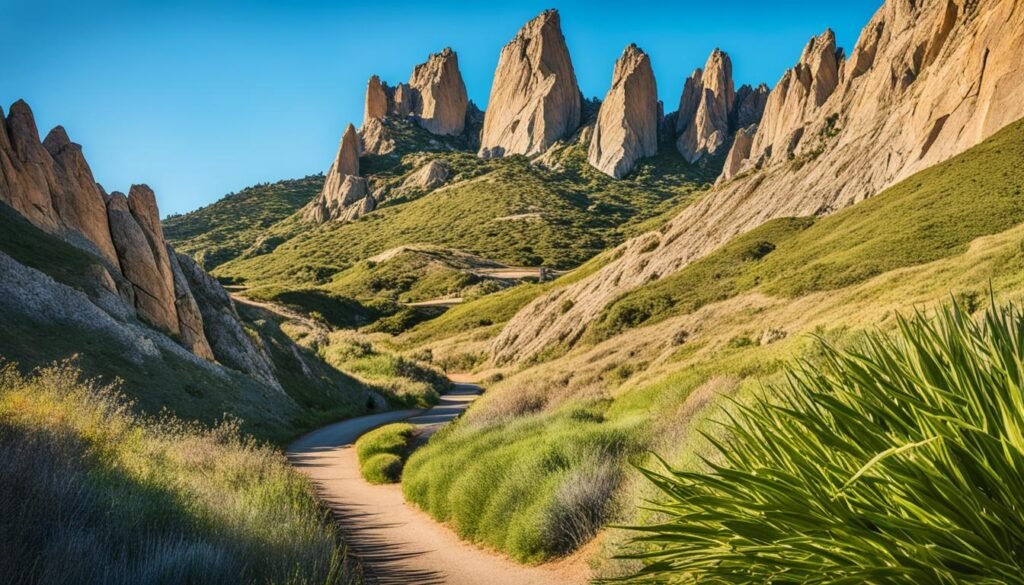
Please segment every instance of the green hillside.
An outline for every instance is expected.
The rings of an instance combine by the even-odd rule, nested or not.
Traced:
[[[300,179],[253,186],[229,195],[214,203],[186,214],[168,217],[162,222],[166,238],[178,251],[192,255],[207,271],[237,257],[262,239],[266,229],[294,213],[319,193],[323,184],[323,176],[317,175]]]

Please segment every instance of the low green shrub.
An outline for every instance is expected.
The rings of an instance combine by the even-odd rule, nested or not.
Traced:
[[[977,322],[955,304],[931,318],[921,314],[899,321],[898,335],[869,334],[851,350],[841,351],[824,344],[820,360],[790,366],[787,385],[770,388],[726,423],[727,440],[716,444],[721,460],[699,471],[671,469],[646,474],[659,489],[662,523],[642,526],[631,555],[647,564],[633,579],[638,582],[795,583],[1024,583],[1024,392],[1024,314],[1017,306],[993,307]]]
[[[407,423],[396,423],[383,426],[367,433],[360,437],[355,444],[356,451],[361,473],[368,482],[375,484],[395,483],[400,481],[404,460],[409,454],[416,427]]]

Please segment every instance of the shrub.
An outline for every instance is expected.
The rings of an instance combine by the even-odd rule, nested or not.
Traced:
[[[790,367],[787,384],[759,397],[726,425],[730,439],[718,446],[723,461],[704,471],[670,470],[646,473],[661,491],[664,524],[641,527],[634,555],[648,564],[634,579],[641,581],[844,583],[1024,583],[1024,485],[1020,471],[1024,462],[1024,314],[1015,305],[989,308],[982,321],[974,321],[955,303],[932,318],[921,315],[899,321],[899,334],[892,338],[874,332],[849,352],[824,346],[821,364],[800,363]]]
[[[367,433],[358,439],[355,445],[361,473],[366,480],[373,484],[395,483],[400,480],[404,460],[409,454],[416,427],[407,423],[396,423],[383,426]]]

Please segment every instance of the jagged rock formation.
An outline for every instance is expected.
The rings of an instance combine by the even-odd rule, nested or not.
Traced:
[[[560,19],[557,10],[547,10],[526,24],[501,51],[489,98],[481,139],[480,156],[485,158],[516,154],[531,156],[542,153],[558,140],[574,132],[580,124],[581,98],[575,74],[560,26]]]
[[[183,346],[195,355],[209,361],[214,361],[215,357],[206,337],[201,310],[192,293],[183,271],[177,254],[168,243],[165,251],[167,255],[173,278],[174,293],[178,319],[181,342]]]
[[[415,67],[407,85],[402,83],[391,89],[375,75],[370,78],[367,86],[363,127],[363,140],[368,152],[375,154],[387,154],[378,151],[384,143],[380,139],[383,127],[379,124],[370,124],[373,120],[379,121],[388,116],[399,118],[413,117],[420,126],[436,135],[461,135],[466,125],[468,98],[464,82],[459,69],[457,53],[447,47],[439,53],[431,54],[427,61]],[[373,136],[367,137],[368,131],[372,132]]]
[[[5,132],[0,133],[4,184],[0,191],[4,200],[33,223],[49,231],[56,231],[59,226],[50,194],[50,186],[56,182],[49,154],[42,146],[31,109],[23,100],[12,104],[5,122]]]
[[[365,179],[359,177],[359,158],[360,140],[353,125],[349,124],[342,138],[337,155],[325,178],[325,182],[321,194],[306,207],[303,213],[304,219],[317,223],[323,223],[329,221],[349,221],[363,215],[376,208],[377,203],[370,193]]]
[[[368,154],[379,155],[387,155],[394,151],[396,146],[395,140],[384,123],[381,118],[371,118],[365,120],[360,130],[362,151]]]
[[[416,66],[410,78],[409,85],[413,90],[414,102],[413,111],[421,127],[436,135],[460,135],[465,128],[468,100],[465,85],[459,69],[457,54],[449,48],[445,48],[439,53],[430,55],[426,62]]]
[[[630,172],[640,158],[657,155],[659,112],[656,84],[649,56],[632,43],[625,50],[615,64],[611,87],[600,108],[596,125],[589,145],[588,158],[591,165],[604,173],[617,179],[621,178]]]
[[[794,153],[803,138],[807,121],[812,120],[839,85],[840,67],[843,61],[842,50],[836,48],[834,32],[829,29],[821,35],[812,38],[805,48],[797,65],[786,71],[768,98],[763,117],[753,144],[750,157],[754,166],[761,166],[770,159],[785,160]]]
[[[169,264],[164,266],[154,254],[148,235],[130,208],[129,199],[122,193],[114,191],[108,204],[108,218],[114,245],[119,259],[122,273],[133,286],[136,309],[140,318],[153,326],[175,335],[180,332],[173,289]],[[162,260],[167,261],[165,252]]]
[[[245,331],[229,294],[219,283],[188,256],[183,254],[177,254],[177,260],[187,283],[201,311],[204,331],[214,354],[219,362],[232,368],[253,376],[276,388],[281,388],[275,374],[271,360],[262,346],[258,346]]]
[[[620,258],[586,279],[531,303],[510,321],[491,346],[496,361],[525,360],[558,343],[573,344],[609,301],[642,284],[670,275],[717,248],[730,239],[774,218],[830,213],[867,198],[925,168],[970,148],[1024,115],[1024,65],[1019,57],[1024,49],[1024,11],[1015,0],[958,3],[954,0],[887,0],[864,29],[849,62],[843,61],[828,34],[811,42],[798,70],[786,74],[791,80],[774,88],[754,141],[752,157],[760,157],[758,137],[764,132],[760,145],[782,144],[760,169],[723,184],[693,204],[655,234],[647,234],[623,245]],[[838,64],[838,86],[830,92],[832,59]],[[788,164],[787,149],[801,164]],[[801,136],[792,150],[788,148],[796,132]],[[655,250],[649,249],[653,236],[661,242]],[[806,96],[790,106],[788,96]],[[794,83],[807,89],[795,91]]]
[[[707,154],[715,154],[728,142],[730,135],[729,121],[736,101],[736,97],[732,75],[732,64],[728,54],[716,48],[709,57],[704,69],[695,73],[687,81],[680,104],[680,112],[688,112],[696,106],[690,119],[681,115],[677,119],[677,125],[682,125],[682,132],[677,142],[677,150],[690,162],[694,162]]]
[[[718,182],[723,182],[732,178],[739,174],[743,166],[744,161],[749,158],[757,128],[757,124],[753,124],[739,130],[734,137],[732,146],[726,158],[721,175],[719,177]]]
[[[737,130],[749,127],[751,125],[759,123],[763,116],[770,91],[766,84],[760,84],[756,89],[748,85],[744,85],[737,91],[734,109],[730,117],[730,127]]]

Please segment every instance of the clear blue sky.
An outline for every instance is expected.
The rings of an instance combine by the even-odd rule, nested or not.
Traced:
[[[146,182],[156,190],[162,213],[189,211],[253,183],[303,176],[327,170],[345,123],[361,121],[365,82],[374,72],[390,83],[407,80],[413,66],[447,45],[457,50],[471,100],[484,107],[499,51],[523,23],[547,7],[557,7],[583,93],[604,97],[615,60],[627,44],[634,41],[651,55],[661,96],[669,112],[676,107],[683,80],[717,45],[731,54],[737,83],[775,82],[796,60],[809,37],[831,26],[848,52],[881,0],[849,0],[828,3],[785,0],[583,2],[579,1],[470,2],[296,1],[167,0],[159,2],[120,2],[101,0],[0,0],[0,56],[0,103],[5,109],[21,97],[33,106],[42,135],[57,123],[65,126],[73,140],[82,144],[98,180],[109,190],[126,190],[132,182]]]

